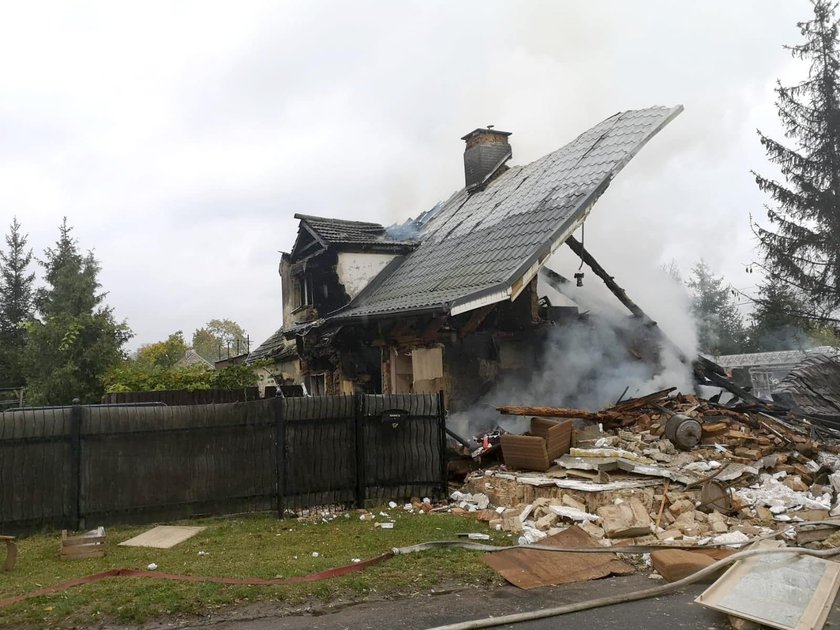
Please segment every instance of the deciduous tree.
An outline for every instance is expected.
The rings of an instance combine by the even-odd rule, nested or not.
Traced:
[[[232,356],[248,352],[248,337],[246,331],[237,323],[228,319],[212,319],[203,327],[195,331],[192,338],[192,347],[201,356],[212,363],[228,357],[228,353]]]

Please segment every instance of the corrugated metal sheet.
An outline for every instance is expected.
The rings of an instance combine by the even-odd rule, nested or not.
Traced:
[[[774,401],[791,409],[811,415],[832,417],[840,417],[840,363],[836,355],[820,354],[813,354],[797,365],[781,382],[773,392]]]

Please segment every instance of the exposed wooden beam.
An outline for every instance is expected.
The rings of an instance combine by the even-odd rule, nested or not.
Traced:
[[[489,304],[473,311],[470,317],[464,325],[459,329],[458,334],[460,338],[462,338],[476,331],[495,307],[495,304]]]
[[[606,271],[583,246],[583,245],[571,235],[565,242],[581,259],[605,284],[608,288],[625,307],[636,317],[638,317],[652,324],[656,323],[627,295],[625,290],[616,283],[613,277],[609,275]]]

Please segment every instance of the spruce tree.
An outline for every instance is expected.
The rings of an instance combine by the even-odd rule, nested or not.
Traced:
[[[691,292],[691,310],[696,320],[699,351],[712,355],[731,354],[745,351],[746,337],[742,316],[734,299],[731,290],[722,277],[715,276],[702,259],[693,269],[687,284]]]
[[[766,261],[766,267],[806,295],[812,311],[825,313],[840,306],[840,101],[840,58],[838,54],[838,26],[834,16],[835,4],[827,0],[811,0],[814,14],[813,19],[798,24],[804,40],[801,44],[786,47],[793,56],[810,64],[808,79],[791,86],[784,86],[779,82],[776,88],[778,114],[792,147],[758,132],[770,162],[778,166],[785,181],[781,182],[754,173],[759,188],[770,196],[772,203],[766,206],[770,224],[766,228],[756,225],[755,229]]]
[[[45,286],[36,292],[35,301],[37,316],[29,327],[29,336],[24,357],[29,399],[38,404],[69,404],[75,397],[85,402],[99,402],[104,391],[102,380],[106,371],[125,357],[122,348],[131,335],[126,325],[115,321],[112,310],[104,304],[105,293],[101,293],[97,278],[100,268],[92,253],[82,254],[65,219],[60,227],[60,235],[55,247],[46,249],[44,260],[38,262],[44,267]]]
[[[26,331],[25,324],[33,317],[33,286],[35,274],[27,272],[32,259],[32,250],[27,248],[27,235],[21,233],[21,226],[15,216],[5,237],[6,251],[0,250],[0,387],[19,387],[25,384],[22,367],[22,354],[26,339]]]
[[[803,315],[805,308],[802,300],[791,286],[772,276],[764,280],[759,289],[759,294],[755,301],[755,308],[750,315],[751,324],[749,330],[750,346],[753,351],[775,351],[801,349],[811,345],[809,337],[810,323]]]

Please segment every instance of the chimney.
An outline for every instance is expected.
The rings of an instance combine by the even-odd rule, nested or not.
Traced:
[[[466,144],[464,155],[464,162],[466,186],[467,190],[471,191],[480,187],[487,182],[512,155],[512,151],[507,138],[512,133],[495,130],[489,125],[488,128],[479,128],[462,137]]]

